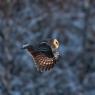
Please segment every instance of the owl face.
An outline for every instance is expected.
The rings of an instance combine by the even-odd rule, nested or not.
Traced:
[[[58,57],[55,57],[59,55],[58,54],[57,48],[59,47],[59,43],[57,39],[52,39],[54,40],[46,41],[42,42],[35,46],[31,45],[24,45],[23,48],[28,50],[30,54],[31,54],[35,64],[36,64],[37,70],[42,71],[51,70],[49,69],[53,68],[56,63],[57,59],[56,58]],[[55,51],[53,51],[54,48]]]
[[[59,41],[56,39],[54,39],[50,41],[51,47],[55,49],[57,49],[59,46]]]

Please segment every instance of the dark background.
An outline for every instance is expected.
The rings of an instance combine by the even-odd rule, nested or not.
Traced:
[[[0,0],[0,95],[95,95],[95,0]],[[60,50],[63,54],[64,51],[64,56],[62,56],[59,60],[59,61],[52,70],[45,72],[41,73],[37,71],[34,65],[33,61],[31,57],[26,51],[21,49],[22,44],[25,43],[30,42],[34,44],[43,40],[49,38],[58,38],[60,41]]]

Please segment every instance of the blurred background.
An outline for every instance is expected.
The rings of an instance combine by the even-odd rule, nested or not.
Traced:
[[[0,0],[0,95],[95,95],[95,0]],[[64,54],[59,60],[53,69],[49,71],[41,73],[37,71],[34,65],[33,61],[31,57],[26,51],[21,49],[22,44],[25,43],[30,42],[34,44],[43,40],[49,38],[58,38],[60,42],[60,51]],[[63,52],[63,48],[64,46],[64,50]]]

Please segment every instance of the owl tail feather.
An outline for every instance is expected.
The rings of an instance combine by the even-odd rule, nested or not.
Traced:
[[[22,47],[22,49],[27,49],[29,52],[30,53],[34,56],[38,55],[37,54],[35,50],[31,44],[24,44]]]
[[[33,46],[29,44],[24,44],[22,47],[22,49],[26,49],[31,52],[34,51]]]
[[[22,49],[26,49],[31,46],[28,44],[24,44],[22,47]]]

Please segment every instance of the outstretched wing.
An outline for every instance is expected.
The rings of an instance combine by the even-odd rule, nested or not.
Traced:
[[[52,58],[47,57],[46,55],[42,53],[38,53],[35,57],[34,55],[33,58],[37,66],[37,69],[41,71],[44,71],[49,70],[54,67],[55,62],[56,64],[56,59],[54,57]]]
[[[53,68],[53,67],[56,62],[56,60],[53,53],[51,47],[46,43],[44,42],[38,45],[38,46],[34,48],[33,46],[28,46],[27,50],[31,53],[34,61],[36,65],[38,70],[42,71],[49,70],[52,68]]]
[[[43,42],[39,44],[36,49],[37,51],[42,53],[46,55],[46,56],[50,58],[53,57],[54,57],[54,55],[52,51],[51,47],[48,43],[44,42]]]

